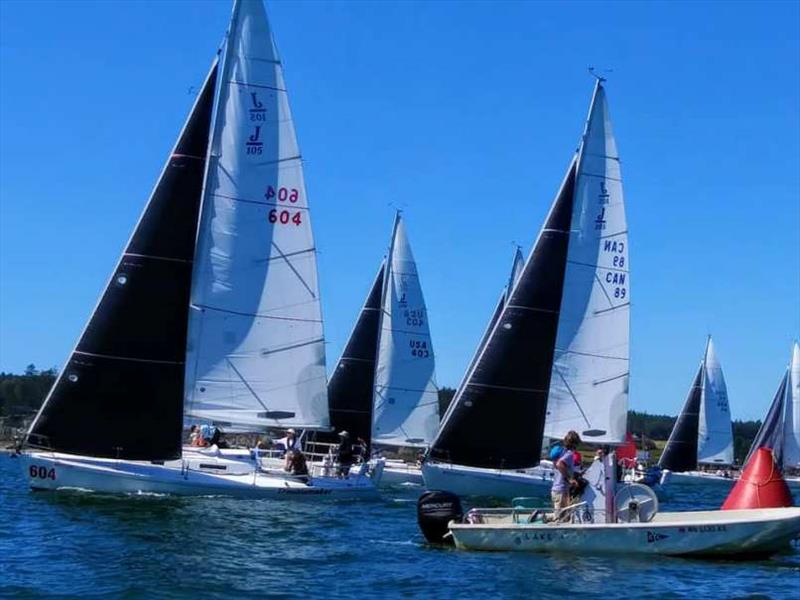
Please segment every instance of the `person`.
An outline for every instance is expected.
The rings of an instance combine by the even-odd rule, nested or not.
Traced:
[[[290,474],[298,476],[304,476],[308,475],[308,469],[306,460],[304,454],[299,450],[291,450],[287,452],[287,461],[285,469]]]
[[[280,449],[286,454],[290,451],[301,450],[301,443],[299,438],[293,428],[286,429],[286,436],[274,442],[274,446]]]
[[[190,446],[196,447],[200,445],[200,433],[198,425],[194,424],[190,426],[190,433],[189,438]]]
[[[554,463],[555,471],[551,492],[551,499],[553,503],[555,514],[555,518],[558,518],[558,512],[570,505],[570,488],[578,484],[575,478],[575,451],[581,440],[576,431],[570,431],[565,435],[562,446],[566,449]]]
[[[339,433],[340,441],[336,455],[336,461],[338,464],[337,473],[337,477],[342,478],[347,478],[354,459],[354,448],[348,432],[344,430]]]

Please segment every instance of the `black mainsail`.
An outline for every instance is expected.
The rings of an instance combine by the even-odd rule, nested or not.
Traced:
[[[753,441],[743,464],[747,464],[755,451],[760,448],[768,448],[772,450],[776,465],[783,471],[784,467],[784,458],[783,454],[784,444],[784,416],[786,412],[786,402],[788,398],[789,377],[790,373],[788,369],[783,377],[766,416]]]
[[[693,382],[684,405],[678,417],[658,463],[661,468],[677,472],[691,471],[697,468],[699,414],[704,384],[703,380],[705,368],[702,362]]]
[[[331,424],[335,431],[347,430],[355,439],[359,438],[371,443],[373,403],[373,385],[375,373],[385,262],[381,265],[349,339],[327,386]]]
[[[540,455],[566,265],[576,174],[576,159],[573,159],[543,227],[520,275],[479,353],[443,419],[439,432],[428,454],[429,458],[473,467],[511,469],[528,467],[537,463]],[[503,444],[497,444],[498,432],[502,432]]]
[[[181,453],[185,351],[192,267],[217,70],[215,62],[137,225],[81,337],[33,423],[27,437],[27,445],[72,454],[133,460],[161,460],[179,458]]]

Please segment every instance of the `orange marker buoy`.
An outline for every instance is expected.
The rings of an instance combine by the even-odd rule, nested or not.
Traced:
[[[793,500],[788,486],[779,469],[775,464],[771,450],[767,448],[759,448],[746,465],[740,478],[721,507],[724,510],[772,508],[793,506]]]

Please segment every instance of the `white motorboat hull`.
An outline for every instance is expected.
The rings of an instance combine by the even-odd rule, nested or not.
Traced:
[[[800,508],[776,508],[772,509],[670,513],[659,513],[648,523],[581,524],[541,524],[515,523],[511,514],[499,516],[485,515],[483,524],[451,523],[449,527],[458,548],[467,550],[588,553],[622,553],[716,556],[769,554],[787,548],[791,540],[800,535]]]
[[[248,461],[208,455],[194,455],[187,458],[157,464],[146,461],[133,461],[97,458],[49,452],[26,452],[19,457],[31,489],[39,490],[81,490],[117,494],[165,494],[187,496],[218,495],[242,497],[288,498],[309,497],[328,497],[335,499],[378,498],[377,489],[369,477],[358,474],[342,479],[331,477],[312,477],[305,480],[278,471],[260,469],[253,460]]]
[[[553,472],[552,468],[536,467],[523,472],[510,470],[484,469],[444,463],[425,462],[422,467],[422,473],[426,489],[452,492],[460,496],[477,496],[510,499],[523,496],[545,496],[552,486]]]

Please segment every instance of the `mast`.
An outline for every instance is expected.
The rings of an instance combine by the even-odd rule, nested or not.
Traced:
[[[346,345],[329,381],[327,389],[330,408],[331,425],[335,431],[347,430],[354,439],[361,438],[371,445],[373,389],[380,322],[381,302],[384,283],[385,259],[381,264]]]
[[[429,326],[429,321],[417,267],[399,210],[396,215],[384,272],[377,357],[375,367],[372,431],[372,439],[375,445],[425,447],[430,444],[439,425],[438,393],[435,381],[435,361]]]
[[[702,464],[729,465],[733,463],[733,438],[727,390],[721,366],[716,354],[712,339],[709,334],[703,361],[703,384],[699,415],[697,461]]]
[[[166,460],[180,457],[187,320],[193,256],[217,70],[215,60],[197,99],[127,245],[71,355],[29,429],[25,445],[78,455],[133,460]]]
[[[796,341],[793,345],[791,362],[788,372],[788,385],[784,421],[784,462],[787,468],[794,469],[800,469],[800,346]]]
[[[224,53],[220,87],[214,123],[194,269],[187,358],[185,411],[191,419],[213,422],[232,430],[256,431],[271,426],[329,429],[324,342],[315,248],[301,160],[281,65],[262,0],[236,0]]]

